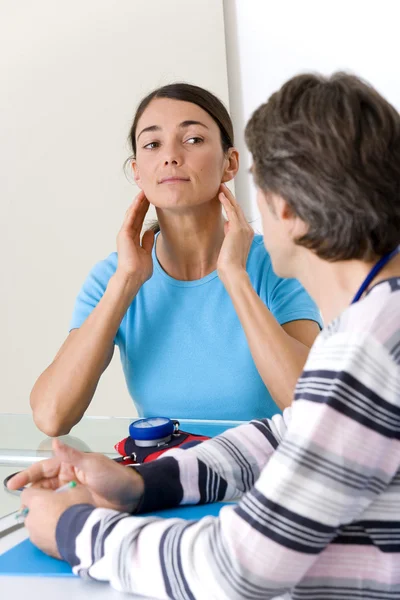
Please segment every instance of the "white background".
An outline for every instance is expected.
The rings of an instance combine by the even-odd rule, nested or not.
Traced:
[[[317,71],[327,75],[337,70],[351,71],[369,81],[400,110],[400,80],[399,76],[400,44],[399,28],[400,16],[400,3],[396,0],[337,0],[330,2],[323,0],[224,0],[231,113],[236,127],[236,143],[241,151],[242,161],[241,170],[235,181],[235,189],[249,219],[255,219],[258,215],[252,183],[246,169],[250,163],[244,147],[243,132],[245,124],[252,112],[288,79],[301,72]],[[252,223],[259,230],[261,223],[257,220]]]

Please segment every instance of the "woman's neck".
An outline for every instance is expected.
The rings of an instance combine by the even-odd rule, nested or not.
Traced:
[[[187,281],[201,279],[216,269],[217,261],[224,237],[224,220],[219,199],[215,198],[209,203],[180,212],[157,209],[157,214],[161,232],[157,238],[156,249],[156,254],[159,262],[166,273],[175,279]]]
[[[358,260],[341,261],[329,263],[318,258],[315,254],[307,253],[299,269],[297,277],[317,304],[321,311],[325,324],[330,322],[349,306],[364,280],[377,260],[372,262],[365,262]],[[389,261],[368,286],[368,290],[381,281],[393,277],[400,277],[400,254]]]

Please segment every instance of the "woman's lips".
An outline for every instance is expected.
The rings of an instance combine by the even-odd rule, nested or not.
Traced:
[[[173,177],[169,177],[161,180],[160,183],[166,183],[170,184],[177,183],[186,182],[190,181],[190,180],[186,178]]]

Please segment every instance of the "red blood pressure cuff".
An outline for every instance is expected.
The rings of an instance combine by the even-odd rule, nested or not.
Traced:
[[[115,462],[120,462],[126,465],[149,462],[156,459],[168,450],[175,448],[188,448],[196,445],[210,438],[206,436],[197,435],[179,430],[172,435],[171,440],[160,447],[161,446],[143,447],[137,445],[133,439],[129,436],[117,443],[114,447],[117,452],[121,455],[121,459],[117,458]]]

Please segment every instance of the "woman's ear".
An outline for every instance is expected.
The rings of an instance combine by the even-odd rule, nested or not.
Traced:
[[[239,167],[239,151],[235,148],[230,148],[224,160],[225,167],[222,176],[221,183],[224,183],[233,179],[236,175],[238,171]]]
[[[140,175],[138,167],[136,162],[133,158],[132,163],[132,168],[134,176],[135,183],[137,184],[140,189],[142,189]]]

